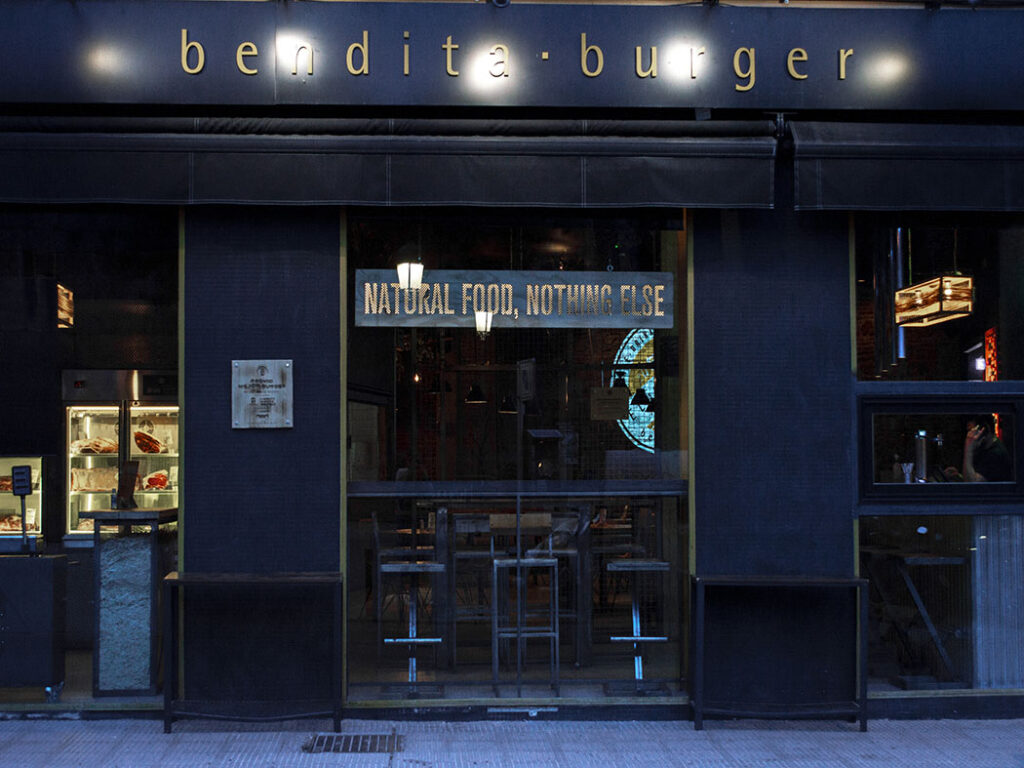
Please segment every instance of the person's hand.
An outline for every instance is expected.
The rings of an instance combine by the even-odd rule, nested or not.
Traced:
[[[964,444],[965,452],[974,453],[984,434],[984,426],[976,425],[969,429],[966,435]]]

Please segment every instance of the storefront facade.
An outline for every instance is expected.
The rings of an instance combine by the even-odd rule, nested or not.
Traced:
[[[334,667],[330,596],[281,584],[184,594],[176,623],[180,690],[186,701],[227,714],[265,713],[286,701],[325,701],[339,686],[349,710],[450,714],[502,710],[673,713],[847,714],[866,689],[871,716],[1019,712],[1024,695],[1021,418],[1022,148],[1019,41],[1024,14],[1007,8],[842,8],[313,3],[63,3],[5,6],[4,85],[0,178],[9,317],[3,340],[19,362],[2,389],[10,408],[0,456],[45,456],[42,547],[88,561],[70,529],[61,370],[124,368],[177,371],[177,570],[186,575],[336,573],[344,578],[342,665]],[[1006,470],[980,481],[965,470],[965,420],[993,413]],[[932,278],[974,280],[962,302],[901,292]],[[57,284],[75,291],[74,327],[56,327]],[[422,264],[421,287],[402,288],[396,269]],[[69,606],[91,594],[69,570]],[[41,65],[30,67],[42,39],[54,41]]]

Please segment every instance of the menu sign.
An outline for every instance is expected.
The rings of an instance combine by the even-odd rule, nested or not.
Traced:
[[[234,360],[232,364],[232,427],[236,429],[263,428],[291,428],[293,424],[292,360]]]
[[[626,328],[671,328],[673,324],[674,288],[672,272],[654,272],[427,270],[418,289],[402,289],[395,270],[369,269],[356,271],[355,296],[355,321],[357,326],[459,326],[475,328],[477,312],[491,313],[491,328],[584,327]]]

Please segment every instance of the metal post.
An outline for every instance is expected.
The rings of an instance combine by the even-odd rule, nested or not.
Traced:
[[[522,697],[522,666],[523,662],[522,633],[524,614],[523,576],[521,544],[521,505],[523,476],[522,459],[522,435],[524,420],[524,402],[517,391],[517,480],[516,503],[516,603],[517,617],[516,621],[517,689],[517,696]]]
[[[20,496],[21,510],[21,518],[22,540],[21,546],[23,553],[29,553],[29,548],[27,535],[26,512],[26,506],[25,495]]]

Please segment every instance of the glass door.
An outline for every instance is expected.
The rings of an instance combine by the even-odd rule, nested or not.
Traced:
[[[92,535],[93,521],[80,516],[85,511],[110,508],[112,495],[118,487],[119,467],[119,406],[112,405],[71,406],[67,407],[67,502],[66,511],[67,533],[74,535]]]

